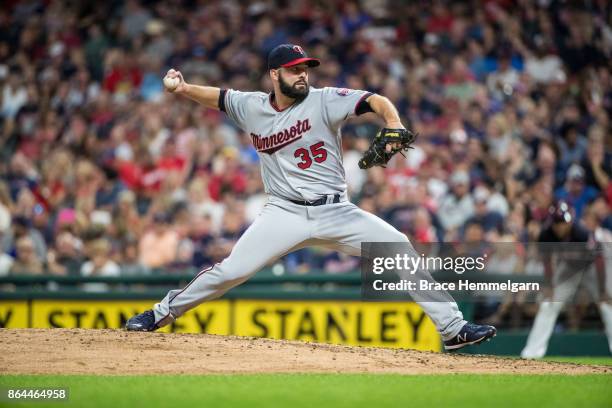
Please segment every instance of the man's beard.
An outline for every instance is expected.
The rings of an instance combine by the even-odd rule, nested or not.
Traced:
[[[282,94],[288,97],[296,100],[296,102],[300,102],[308,96],[309,92],[309,86],[307,80],[303,81],[305,85],[303,88],[298,88],[296,85],[300,83],[298,80],[293,86],[283,80],[282,75],[279,75],[279,82],[280,90]]]

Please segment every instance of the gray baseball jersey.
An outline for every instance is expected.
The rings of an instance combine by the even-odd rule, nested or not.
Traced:
[[[262,179],[267,193],[276,196],[296,200],[314,200],[326,194],[343,193],[347,187],[342,163],[341,126],[342,122],[356,113],[356,106],[372,93],[364,91],[328,87],[321,89],[311,88],[308,96],[301,102],[279,111],[272,103],[271,95],[260,92],[242,92],[228,89],[222,96],[221,109],[244,131],[249,134],[261,160]]]
[[[340,127],[343,121],[355,113],[361,101],[371,94],[364,91],[330,88],[319,89],[311,88],[309,94],[304,100],[281,111],[272,104],[271,96],[260,92],[221,91],[219,105],[252,139],[261,159],[262,177],[269,198],[261,213],[235,244],[230,255],[220,263],[202,271],[184,288],[170,291],[163,300],[154,306],[155,323],[160,327],[170,323],[190,309],[205,301],[217,298],[233,287],[245,281],[264,266],[295,250],[315,245],[322,246],[356,256],[361,255],[361,242],[408,242],[408,238],[383,220],[347,201],[345,175],[343,171]],[[454,337],[466,323],[455,302],[437,302],[426,299],[415,299],[432,320],[445,340]],[[324,205],[308,206],[291,201],[314,201],[326,196]],[[328,199],[337,195],[342,197],[337,201]]]

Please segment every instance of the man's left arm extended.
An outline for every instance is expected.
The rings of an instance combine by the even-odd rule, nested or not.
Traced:
[[[393,129],[405,129],[404,125],[401,122],[398,111],[392,102],[387,98],[383,96],[375,94],[373,94],[367,98],[366,101],[370,106],[373,111],[384,120],[386,128]]]
[[[398,111],[391,101],[387,98],[380,95],[373,94],[366,98],[366,102],[371,110],[384,120],[385,127],[379,131],[372,141],[370,146],[364,153],[358,164],[361,169],[367,169],[373,166],[386,166],[389,161],[397,152],[407,151],[416,140],[417,134],[405,128],[401,121]],[[362,107],[358,107],[358,111],[363,111]]]

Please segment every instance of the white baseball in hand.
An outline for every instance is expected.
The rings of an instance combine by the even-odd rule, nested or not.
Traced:
[[[180,78],[178,77],[170,77],[166,75],[163,79],[163,83],[166,89],[170,90],[171,91],[177,88],[177,87],[180,83]]]

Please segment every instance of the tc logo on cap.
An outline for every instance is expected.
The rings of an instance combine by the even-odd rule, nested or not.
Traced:
[[[314,67],[320,65],[320,61],[315,58],[309,58],[305,51],[301,46],[292,44],[281,44],[271,50],[268,56],[268,69],[277,69],[281,67],[286,68],[303,63],[310,67]]]

